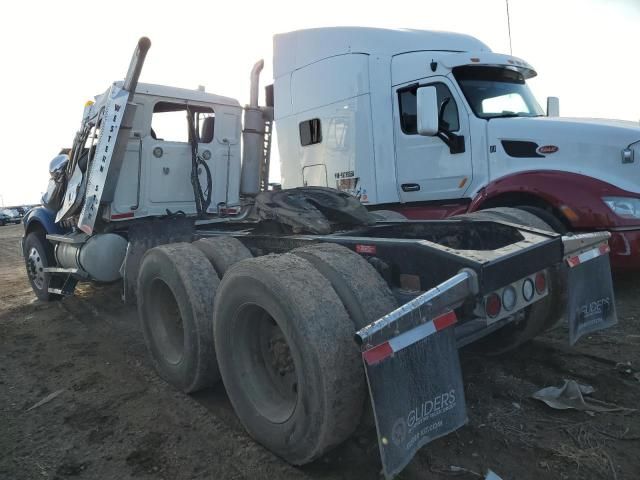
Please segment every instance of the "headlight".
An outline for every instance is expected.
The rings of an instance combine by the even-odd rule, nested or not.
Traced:
[[[640,198],[622,197],[603,197],[602,199],[607,206],[617,215],[623,218],[640,219]]]

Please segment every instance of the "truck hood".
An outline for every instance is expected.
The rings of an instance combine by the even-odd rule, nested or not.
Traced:
[[[560,117],[518,117],[490,119],[487,124],[489,145],[496,147],[490,162],[490,177],[494,179],[508,174],[526,170],[560,170],[594,177],[628,191],[640,193],[640,124],[617,120],[568,118]],[[622,150],[629,147],[635,149],[635,158],[633,163],[622,163]]]

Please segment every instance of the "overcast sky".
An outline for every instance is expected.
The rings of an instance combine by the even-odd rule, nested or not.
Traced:
[[[131,1],[90,2],[57,0],[53,1],[3,2],[0,18],[0,46],[3,66],[0,81],[3,100],[0,127],[3,154],[0,158],[0,204],[36,203],[47,186],[49,161],[63,147],[70,145],[79,123],[85,101],[106,89],[112,80],[122,79],[137,39],[145,34],[153,41],[140,81],[190,88],[205,84],[207,91],[237,98],[244,104],[248,99],[248,74],[255,60],[262,57],[266,60],[264,79],[271,79],[271,37],[275,33],[310,27],[346,25],[443,30],[471,34],[489,45],[495,52],[509,53],[505,0],[375,1],[320,0],[315,2],[291,1]],[[549,95],[561,97],[561,115],[640,120],[640,0],[510,0],[513,54],[525,58],[539,73],[530,85],[542,106]]]

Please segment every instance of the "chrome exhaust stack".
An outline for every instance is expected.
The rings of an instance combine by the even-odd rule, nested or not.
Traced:
[[[251,71],[250,104],[245,107],[244,114],[243,145],[243,150],[241,172],[240,194],[247,196],[255,196],[260,192],[265,132],[265,122],[263,111],[258,105],[259,91],[259,77],[264,65],[264,60],[260,59],[253,67]]]

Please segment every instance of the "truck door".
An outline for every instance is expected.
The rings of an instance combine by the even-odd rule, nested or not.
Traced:
[[[468,115],[454,86],[444,77],[433,77],[426,81],[401,85],[393,89],[395,151],[398,188],[401,201],[408,202],[462,198],[472,179],[472,166],[470,132]],[[416,101],[416,89],[422,86],[436,86],[439,106],[448,98],[441,120],[441,127],[464,137],[465,148],[464,152],[451,154],[448,146],[440,138],[417,135]]]

